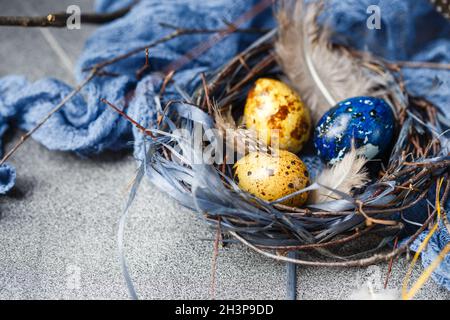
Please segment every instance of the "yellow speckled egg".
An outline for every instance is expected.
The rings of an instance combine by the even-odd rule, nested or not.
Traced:
[[[257,80],[253,88],[249,91],[244,112],[244,117],[247,128],[256,131],[260,139],[266,143],[275,146],[278,144],[280,149],[287,150],[297,154],[302,148],[309,138],[311,125],[311,121],[308,109],[306,108],[298,94],[294,92],[291,88],[281,81],[266,78],[262,78]]]
[[[236,181],[241,189],[248,192],[261,199],[268,201],[273,201],[305,188],[309,183],[309,174],[305,165],[302,160],[292,153],[284,150],[278,150],[276,155],[260,152],[253,152],[242,158],[234,166],[235,172],[234,177]],[[303,193],[287,200],[283,204],[291,206],[300,206],[304,204],[308,197],[308,193]]]

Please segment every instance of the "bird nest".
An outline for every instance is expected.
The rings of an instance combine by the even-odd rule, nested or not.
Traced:
[[[297,207],[285,206],[280,201],[266,202],[242,190],[233,179],[233,161],[229,161],[230,155],[217,148],[217,141],[224,141],[223,150],[232,145],[245,144],[243,153],[264,147],[264,144],[252,138],[248,131],[234,122],[242,113],[248,91],[257,78],[266,77],[288,80],[280,65],[280,61],[275,49],[277,30],[273,30],[215,72],[205,75],[192,96],[180,90],[184,97],[184,101],[169,101],[159,121],[159,128],[153,131],[147,145],[147,173],[153,183],[185,206],[198,212],[204,220],[216,227],[224,242],[239,242],[264,255],[279,260],[303,265],[322,266],[363,266],[389,260],[406,251],[408,247],[435,219],[436,210],[429,210],[426,220],[402,246],[389,249],[389,244],[405,229],[408,219],[401,214],[426,199],[430,189],[434,188],[439,177],[447,175],[450,162],[445,149],[438,109],[426,100],[410,96],[405,92],[398,66],[337,46],[332,48],[359,61],[369,71],[390,79],[391,83],[380,95],[395,109],[397,128],[393,145],[386,158],[370,166],[371,178],[367,183],[352,189],[351,193],[344,193],[316,183],[312,177],[310,188],[326,188],[334,195],[330,201]],[[439,201],[444,201],[449,191],[448,181],[444,186]],[[205,161],[205,153],[213,157],[214,161]],[[200,133],[200,144],[196,138],[197,129]],[[293,259],[289,252],[300,253]],[[307,156],[309,151],[307,147],[301,157]]]

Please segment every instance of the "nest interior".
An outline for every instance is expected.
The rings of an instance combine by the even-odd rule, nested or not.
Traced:
[[[168,101],[158,128],[148,142],[147,174],[153,183],[185,206],[198,212],[205,221],[218,228],[225,235],[231,235],[227,241],[232,242],[237,240],[263,255],[279,260],[303,265],[348,267],[369,265],[381,261],[386,261],[406,251],[411,242],[435,220],[436,210],[432,206],[426,220],[401,247],[387,250],[390,242],[404,232],[407,226],[403,213],[419,204],[425,203],[430,190],[435,189],[441,176],[446,178],[438,201],[445,202],[450,188],[447,178],[450,161],[446,148],[438,109],[424,99],[407,96],[400,76],[395,76],[396,84],[403,95],[401,99],[391,97],[397,113],[398,131],[389,157],[381,164],[371,182],[353,194],[336,194],[338,206],[308,207],[298,208],[262,201],[242,191],[233,180],[233,166],[225,163],[200,164],[194,161],[201,156],[193,146],[186,142],[193,133],[195,123],[200,124],[205,129],[222,127],[224,121],[219,117],[233,106],[234,119],[240,115],[249,88],[258,77],[284,78],[274,51],[275,30],[263,37],[220,69],[204,77],[192,96],[184,94],[184,101]],[[374,67],[392,71],[396,67],[374,59],[371,63]],[[290,251],[300,252],[299,258],[291,259],[285,254]],[[188,133],[182,136],[174,132],[181,128]],[[406,104],[395,102],[406,98]],[[208,148],[207,140],[201,148]],[[225,125],[235,126],[225,121]]]

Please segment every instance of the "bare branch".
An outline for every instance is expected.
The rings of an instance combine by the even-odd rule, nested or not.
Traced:
[[[37,125],[21,137],[19,141],[15,145],[3,158],[0,162],[0,166],[4,164],[16,151],[24,142],[30,138],[32,134],[36,132],[50,117],[61,109],[65,104],[67,102],[81,90],[89,81],[93,79],[96,74],[97,69],[93,69],[84,81],[73,90],[56,106],[42,119],[38,123]]]
[[[66,23],[71,14],[65,13],[51,13],[46,16],[38,16],[34,17],[28,16],[0,16],[0,26],[36,27],[66,27]],[[131,5],[113,12],[105,13],[82,13],[80,17],[81,23],[92,24],[101,24],[109,22],[121,17],[128,13],[132,7],[136,4],[137,0]]]

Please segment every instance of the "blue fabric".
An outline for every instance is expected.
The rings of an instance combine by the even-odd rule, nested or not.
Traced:
[[[429,266],[438,256],[439,253],[443,250],[446,245],[450,243],[450,235],[445,225],[441,221],[439,228],[439,232],[437,232],[431,237],[429,242],[427,246],[421,256],[422,260],[422,265],[425,267]],[[448,253],[437,269],[432,273],[432,277],[435,282],[439,285],[444,287],[448,290],[450,290],[450,256]],[[420,245],[428,235],[429,231],[426,231],[420,235],[412,245],[411,248],[413,251],[417,251]]]
[[[163,69],[171,62],[181,58],[190,49],[208,39],[212,35],[192,35],[180,37],[150,50],[151,72],[138,82],[134,74],[145,62],[144,52],[107,67],[108,71],[119,75],[112,77],[107,75],[95,78],[58,113],[32,136],[49,149],[71,151],[86,155],[108,150],[116,150],[126,148],[130,139],[136,142],[135,155],[141,155],[139,147],[142,136],[123,119],[99,101],[104,97],[147,127],[151,127],[156,118],[154,95],[160,88],[161,78],[156,71]],[[331,0],[323,19],[328,21],[337,32],[336,41],[361,49],[366,49],[392,60],[408,60],[450,62],[450,23],[437,13],[426,0]],[[211,0],[206,1],[194,0],[141,0],[127,15],[99,28],[87,42],[84,51],[77,64],[76,75],[80,82],[87,75],[84,68],[126,52],[131,49],[144,45],[172,31],[161,26],[161,22],[168,22],[184,28],[224,28],[224,20],[233,21],[259,0]],[[55,79],[45,79],[32,83],[19,76],[8,76],[0,80],[0,138],[11,123],[24,130],[30,129],[71,90],[69,86]],[[177,83],[190,91],[198,73],[218,67],[256,39],[257,35],[234,34],[215,45],[204,54],[186,64],[175,76]],[[450,72],[441,70],[417,69],[403,69],[408,90],[415,95],[422,95],[440,107],[446,116],[450,110]],[[5,163],[0,169],[0,193],[5,193],[13,187],[16,175],[13,167]],[[380,5],[381,10],[382,30],[370,30],[366,27],[367,7],[374,4]],[[95,8],[101,12],[112,11],[129,4],[133,0],[98,0]],[[271,9],[241,26],[266,27],[274,26]],[[423,260],[426,264],[442,246],[430,246],[423,256]],[[447,264],[442,266],[441,274],[447,281],[438,281],[449,289],[448,281],[450,272]],[[426,216],[426,210],[415,210],[411,219],[420,220]],[[168,94],[175,97],[176,91],[169,85]]]
[[[342,0],[331,0],[329,11],[332,15],[325,18],[339,35],[336,40],[341,43],[363,50],[367,50],[390,60],[423,61],[450,63],[450,22],[436,11],[428,0]],[[411,69],[405,68],[403,70],[408,92],[416,96],[423,96],[441,108],[447,114],[450,107],[450,72],[446,70],[426,69]],[[381,30],[371,30],[366,27],[366,20],[369,15],[365,12],[370,5],[378,5],[381,11]]]
[[[154,71],[159,71],[171,62],[181,58],[190,49],[207,40],[212,34],[199,34],[180,37],[151,50],[151,73],[138,82],[135,73],[145,63],[145,53],[139,54],[108,67],[106,71],[119,75],[114,77],[108,76],[97,77],[92,81],[58,113],[52,116],[32,137],[51,150],[72,151],[86,155],[108,150],[126,149],[135,134],[137,140],[141,139],[141,135],[116,113],[99,101],[104,98],[122,109],[126,104],[126,112],[149,127],[155,119],[154,90],[158,92],[162,77]],[[85,68],[124,53],[133,48],[143,46],[174,31],[169,28],[161,26],[160,23],[170,23],[184,28],[207,29],[227,28],[225,21],[234,21],[254,4],[257,0],[239,1],[218,0],[208,1],[195,1],[179,0],[173,1],[143,0],[138,3],[128,15],[101,27],[87,41],[84,51],[77,64],[75,72],[79,83],[87,76]],[[55,79],[43,79],[31,84],[22,76],[8,76],[0,80],[0,137],[12,121],[22,130],[29,130],[71,91],[71,87]],[[218,67],[254,41],[259,35],[233,34],[213,46],[207,53],[188,63],[181,72],[174,77],[181,86],[185,86],[201,72]],[[6,193],[14,184],[15,176],[13,167],[5,165],[1,168],[0,193]],[[255,20],[244,23],[241,27],[273,27],[272,11],[268,9]],[[97,1],[96,8],[102,12],[115,10],[127,5],[132,1]],[[174,94],[173,88],[169,88],[167,93]]]

